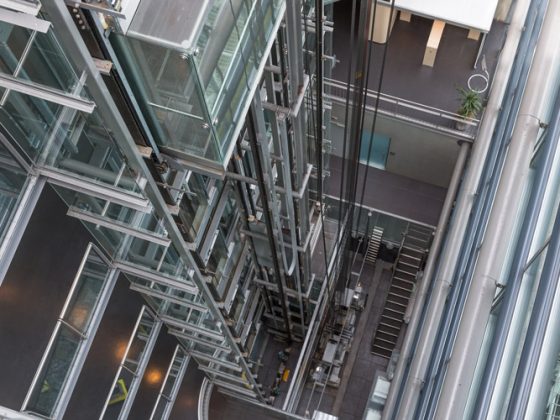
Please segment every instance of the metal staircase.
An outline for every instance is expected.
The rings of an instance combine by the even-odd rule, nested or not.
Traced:
[[[404,317],[416,280],[417,275],[428,252],[433,233],[433,229],[417,225],[410,225],[404,235],[400,251],[394,266],[390,289],[385,302],[385,306],[371,346],[371,353],[389,359],[397,344]]]
[[[383,229],[378,227],[374,227],[369,239],[368,245],[365,257],[365,261],[372,264],[376,262],[377,257],[380,246],[383,233]]]

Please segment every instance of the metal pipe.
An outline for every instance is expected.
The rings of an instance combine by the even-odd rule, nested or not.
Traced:
[[[560,273],[560,209],[557,213],[548,249],[535,299],[526,337],[512,391],[506,419],[515,419],[524,418],[541,353],[546,332],[550,332],[547,327],[551,319],[551,312],[556,295]],[[560,342],[555,340],[553,349],[548,349],[553,356],[552,360],[553,364],[560,349]],[[548,378],[539,378],[548,384],[552,384],[554,368],[545,373]]]
[[[543,103],[546,96],[542,94],[549,86],[551,81],[549,77],[543,77],[544,70],[550,67],[551,52],[556,48],[557,40],[555,29],[557,22],[557,16],[549,9],[546,15],[516,123],[511,139],[507,156],[490,215],[484,241],[481,247],[461,320],[443,386],[435,418],[441,419],[460,418],[463,414],[469,394],[467,390],[471,385],[484,336],[492,305],[496,290],[500,283],[500,276],[515,226],[518,212],[522,204],[523,192],[528,179],[532,154],[527,152],[534,150],[540,127],[540,120],[538,116],[542,113]]]
[[[466,142],[461,142],[459,152],[443,206],[436,229],[430,252],[418,291],[412,314],[409,321],[405,337],[395,372],[392,381],[395,386],[391,386],[385,403],[382,420],[388,419],[392,416],[398,394],[397,386],[401,383],[406,366],[410,359],[420,318],[425,302],[440,250],[458,190],[465,166],[470,148],[470,143]]]
[[[474,143],[468,171],[463,181],[463,185],[455,207],[454,223],[451,227],[446,241],[447,245],[441,256],[442,263],[435,281],[434,287],[424,322],[424,328],[419,338],[411,365],[407,381],[405,385],[399,409],[392,418],[413,418],[414,412],[420,392],[423,386],[430,358],[434,345],[446,300],[453,281],[453,277],[457,260],[460,254],[462,239],[465,233],[479,183],[485,163],[485,158],[490,146],[493,132],[499,115],[502,111],[502,103],[521,37],[524,30],[525,17],[531,0],[518,0],[516,4],[514,14],[508,30],[508,34],[497,66],[490,96],[476,142]]]
[[[488,354],[488,358],[479,389],[474,412],[472,418],[482,420],[487,417],[503,355],[521,286],[532,242],[544,197],[548,180],[556,152],[560,133],[560,91],[558,91],[552,115],[556,116],[549,126],[541,156],[541,160],[536,173],[528,205],[515,252],[512,257],[513,265],[510,270],[508,282],[501,305],[501,309],[495,328],[496,332],[492,340]]]
[[[259,143],[263,141],[267,141],[265,137],[263,140],[257,131],[257,123],[255,119],[254,103],[248,115],[249,140],[252,148],[258,181],[261,192],[261,200],[268,237],[271,255],[276,278],[281,305],[288,341],[292,341],[291,327],[286,298],[284,290],[286,288],[284,279],[277,253],[278,249],[274,235],[273,218],[272,210],[269,205],[268,201],[271,193],[265,180],[260,147]]]

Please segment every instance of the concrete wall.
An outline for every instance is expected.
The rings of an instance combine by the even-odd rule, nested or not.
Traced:
[[[508,16],[513,0],[499,0],[498,3],[496,10],[495,16],[494,16],[496,20],[500,21],[505,22]]]
[[[447,188],[450,180],[459,149],[456,139],[447,135],[384,116],[378,115],[376,123],[376,132],[391,137],[391,142],[386,170],[390,172],[441,187]],[[333,103],[333,115],[335,124],[332,131],[332,154],[342,157],[343,133],[340,123],[344,121],[344,108],[341,104]],[[373,118],[371,113],[367,111],[365,119],[365,129],[369,130]]]

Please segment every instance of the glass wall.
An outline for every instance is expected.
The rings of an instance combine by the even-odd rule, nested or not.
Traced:
[[[90,244],[50,341],[37,373],[33,381],[29,394],[24,403],[24,411],[35,413],[49,418],[57,418],[61,417],[73,387],[69,382],[70,378],[76,380],[88,349],[96,330],[114,283],[114,271],[110,269],[98,250]]]
[[[196,48],[187,49],[181,47],[183,40],[176,40],[175,48],[170,40],[150,36],[153,24],[137,24],[133,21],[134,30],[127,35],[113,33],[110,38],[145,117],[159,146],[185,160],[203,160],[223,167],[229,151],[235,141],[234,130],[241,125],[242,112],[248,104],[251,87],[257,82],[257,71],[265,57],[265,48],[276,24],[282,17],[285,0],[214,0],[207,14],[195,44]],[[143,6],[143,17],[146,11],[147,6]],[[153,2],[155,14],[157,5]]]

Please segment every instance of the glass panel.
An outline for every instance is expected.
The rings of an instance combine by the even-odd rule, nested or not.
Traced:
[[[13,75],[20,60],[21,60],[22,54],[28,42],[31,33],[28,29],[12,25],[4,22],[0,22],[0,71],[7,74]]]
[[[58,331],[49,355],[47,359],[42,372],[39,377],[27,406],[26,410],[49,417],[51,417],[56,406],[57,402],[65,383],[78,351],[81,338],[76,333],[66,326],[62,325]]]
[[[86,333],[92,318],[93,311],[98,302],[102,288],[109,271],[107,266],[95,253],[91,253],[83,268],[79,281],[74,291],[63,319],[82,333]]]
[[[371,132],[363,130],[360,145],[360,163],[366,164],[379,169],[383,170],[385,169],[390,147],[390,138],[382,134],[376,133],[372,134]]]
[[[17,205],[24,189],[27,179],[26,173],[18,166],[13,158],[4,147],[0,143],[0,244],[17,208]]]
[[[190,59],[185,54],[131,38],[126,38],[115,34],[111,36],[111,41],[122,59],[122,63],[140,106],[158,144],[197,157],[217,161],[221,160],[217,149],[212,127],[198,81],[198,77]]]
[[[37,33],[22,67],[19,77],[39,84],[69,92],[71,92],[78,84],[79,80],[71,65],[54,35],[52,29],[45,34],[41,33]],[[77,92],[83,97],[88,97],[83,92]]]
[[[134,374],[130,372],[123,368],[120,372],[119,377],[115,386],[111,394],[108,405],[104,414],[102,418],[105,420],[110,419],[118,419],[124,403],[126,399],[130,385],[135,378]]]
[[[211,199],[222,185],[221,183],[198,174],[191,173],[186,184],[186,192],[181,200],[178,218],[179,226],[187,241],[191,242],[195,242],[202,226],[208,221],[206,215]]]
[[[36,160],[41,152],[44,141],[55,127],[59,115],[62,111],[63,107],[37,98],[11,91],[8,97],[6,104],[0,108],[0,122],[13,138],[17,140],[18,144],[28,156],[32,160]]]
[[[137,373],[138,364],[154,327],[154,318],[149,312],[145,311],[142,317],[130,346],[124,362],[123,367],[134,373]]]
[[[25,410],[51,417],[56,410],[59,399],[64,392],[72,392],[66,388],[66,382],[70,373],[75,366],[76,358],[86,341],[92,338],[91,322],[98,306],[100,297],[105,286],[110,270],[93,248],[88,248],[89,252],[85,257],[86,258],[81,271],[75,281],[71,292],[57,326],[52,344],[47,350],[41,370],[36,380],[33,384],[33,389]],[[78,372],[82,365],[77,365]]]

